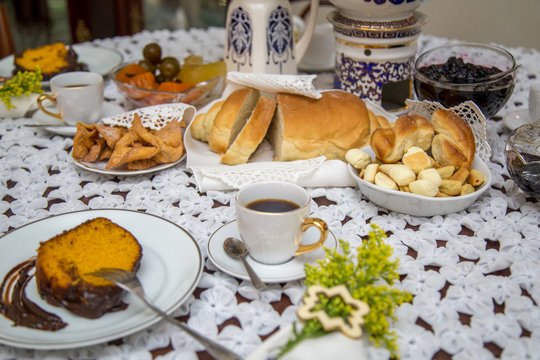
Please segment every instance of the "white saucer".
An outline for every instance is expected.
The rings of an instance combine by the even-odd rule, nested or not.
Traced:
[[[64,123],[62,121],[56,118],[46,114],[41,110],[39,109],[33,114],[32,119],[36,125],[52,125],[50,126],[44,126],[43,129],[56,134],[66,136],[74,136],[76,133],[76,126],[67,125],[65,126],[60,126]],[[112,103],[104,102],[102,108],[101,117],[107,117],[119,114],[125,111],[123,108],[117,105]],[[52,112],[57,112],[55,105],[50,107],[46,109]]]
[[[329,231],[326,241],[322,247],[312,252],[298,256],[285,263],[277,265],[266,265],[258,262],[249,257],[247,259],[248,262],[263,281],[267,283],[280,283],[300,279],[305,277],[304,266],[305,263],[315,264],[316,260],[323,259],[325,255],[324,247],[333,249],[337,247],[337,241],[333,233]],[[241,260],[233,258],[226,254],[223,248],[223,242],[228,237],[235,237],[240,238],[236,219],[224,225],[215,231],[211,236],[207,244],[207,249],[208,257],[217,268],[226,273],[237,278],[249,280],[249,276],[242,264]],[[319,233],[317,229],[309,228],[305,235],[305,242],[315,241]]]
[[[507,113],[503,118],[503,122],[507,128],[512,131],[520,126],[525,124],[531,122],[528,109],[523,109]]]

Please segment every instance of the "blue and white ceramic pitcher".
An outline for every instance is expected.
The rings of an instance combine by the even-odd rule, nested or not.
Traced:
[[[226,28],[225,59],[228,71],[236,71],[273,74],[297,74],[297,65],[306,52],[314,30],[319,2],[318,0],[311,0],[311,7],[310,16],[306,24],[306,29],[301,38],[296,43],[294,34],[292,9],[288,0],[233,0],[229,5],[227,13]]]

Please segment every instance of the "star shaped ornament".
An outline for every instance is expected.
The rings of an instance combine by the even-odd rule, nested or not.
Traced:
[[[297,314],[300,320],[306,321],[314,318],[318,319],[325,331],[329,331],[340,330],[342,333],[350,338],[357,339],[362,336],[362,326],[364,323],[364,316],[369,313],[369,306],[365,303],[352,297],[345,285],[340,285],[328,288],[318,285],[311,285],[306,292],[307,296],[304,297],[303,304],[298,310]],[[331,317],[323,310],[312,311],[320,302],[318,294],[322,294],[329,298],[340,296],[344,302],[354,308],[347,317],[347,323],[342,317]]]

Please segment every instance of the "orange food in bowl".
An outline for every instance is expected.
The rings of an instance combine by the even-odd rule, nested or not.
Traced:
[[[128,83],[133,76],[147,72],[148,72],[148,70],[141,66],[135,63],[132,63],[127,65],[117,72],[115,76],[117,80],[123,82]]]
[[[153,74],[149,72],[145,72],[132,76],[128,82],[129,83],[138,87],[148,89],[156,89],[158,88],[158,84],[155,80],[155,78]]]
[[[194,86],[193,84],[185,83],[180,83],[171,81],[167,81],[162,83],[158,86],[157,90],[163,91],[174,92],[179,92],[177,93],[183,92],[188,89]]]

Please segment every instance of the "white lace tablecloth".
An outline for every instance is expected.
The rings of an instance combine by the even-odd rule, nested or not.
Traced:
[[[389,212],[362,198],[355,188],[308,188],[313,199],[325,198],[328,205],[311,204],[314,215],[326,219],[335,235],[357,246],[368,231],[370,222],[375,222],[389,234],[388,241],[395,249],[394,256],[400,258],[401,287],[414,295],[413,303],[402,305],[398,312],[399,320],[395,325],[399,338],[400,353],[403,359],[527,359],[539,359],[540,348],[540,204],[524,195],[508,177],[504,165],[503,148],[509,133],[501,121],[488,120],[487,137],[493,153],[488,165],[493,177],[492,187],[468,210],[446,216],[422,218]],[[34,220],[74,210],[105,208],[122,208],[142,211],[160,216],[172,221],[189,231],[204,250],[209,237],[217,228],[234,219],[233,192],[197,193],[194,176],[186,170],[184,163],[156,174],[119,178],[82,171],[74,165],[69,156],[72,139],[22,125],[33,121],[28,119],[0,119],[0,235]],[[250,282],[238,280],[219,271],[206,259],[206,270],[196,292],[175,315],[185,315],[187,323],[241,354],[247,355],[261,343],[261,339],[292,321],[304,290],[302,281],[274,284],[258,298]],[[181,331],[164,321],[150,328],[113,343],[62,351],[23,350],[0,345],[0,359],[152,359],[197,359],[202,348]],[[143,32],[134,36],[97,40],[95,44],[115,48],[123,53],[127,61],[140,58],[141,49],[147,42],[156,41],[162,45],[165,55],[184,56],[193,53],[212,61],[222,58],[225,33],[221,27],[207,30]],[[540,80],[540,52],[531,49],[509,48],[522,66],[517,73],[517,84],[511,99],[500,114],[527,106],[529,82]],[[109,79],[105,88],[105,98],[121,106],[126,103]],[[441,38],[421,36],[418,51],[449,41]],[[386,359],[389,355],[384,349],[368,349],[369,359]],[[332,82],[332,74],[322,74],[315,82],[320,87]],[[171,350],[165,353],[151,350],[167,348]]]

